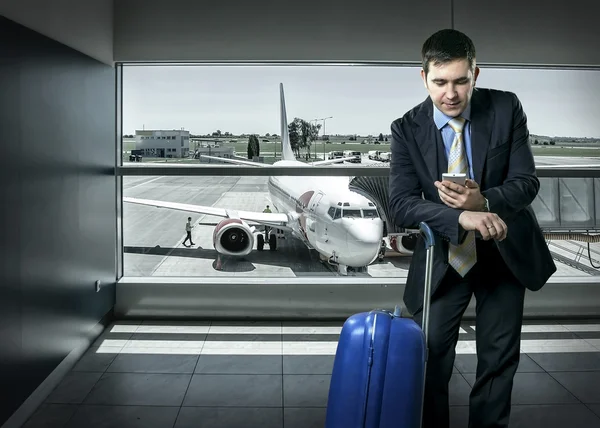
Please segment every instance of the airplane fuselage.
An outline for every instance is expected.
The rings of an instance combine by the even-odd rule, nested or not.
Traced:
[[[287,214],[290,219],[289,225],[294,236],[302,240],[309,248],[313,248],[323,256],[342,265],[357,267],[367,266],[375,260],[380,249],[383,232],[383,223],[374,204],[363,196],[348,189],[349,177],[329,176],[325,177],[305,176],[274,176],[269,178],[268,187],[272,203],[276,211]],[[273,166],[311,166],[297,161],[278,161]]]

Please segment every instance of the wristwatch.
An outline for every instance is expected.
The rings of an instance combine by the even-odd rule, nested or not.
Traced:
[[[488,199],[484,197],[485,202],[483,210],[484,212],[488,212],[490,211],[489,207],[489,203]]]

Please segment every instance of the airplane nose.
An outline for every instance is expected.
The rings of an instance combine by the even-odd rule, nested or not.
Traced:
[[[367,266],[375,259],[380,249],[383,232],[383,222],[379,219],[355,219],[348,222],[346,228],[347,234],[347,247],[344,255],[346,260],[345,264],[352,266]]]
[[[364,220],[360,221],[356,221],[353,225],[352,223],[348,224],[347,233],[347,244],[364,244],[368,245],[373,244],[380,245],[382,237],[382,225],[380,221],[374,220]]]

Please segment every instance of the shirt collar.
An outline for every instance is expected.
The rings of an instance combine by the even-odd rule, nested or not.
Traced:
[[[453,117],[448,116],[443,113],[433,104],[434,114],[434,121],[438,129],[442,129]],[[466,108],[460,116],[469,121],[471,112],[471,104],[469,103]]]

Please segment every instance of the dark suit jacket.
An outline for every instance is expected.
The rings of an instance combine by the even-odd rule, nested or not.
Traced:
[[[516,95],[505,91],[475,88],[471,101],[471,136],[474,179],[480,186],[481,193],[488,199],[490,211],[500,216],[507,225],[507,239],[497,243],[500,254],[515,277],[529,290],[539,290],[556,270],[555,265],[530,205],[537,195],[539,188],[533,155],[530,147],[526,116]],[[441,200],[434,184],[448,168],[442,137],[433,120],[433,102],[428,98],[391,124],[392,137],[389,188],[391,213],[397,226],[416,229],[421,220],[429,224],[436,236],[432,277],[433,293],[448,270],[448,242],[458,244],[467,236],[457,220],[462,210],[447,207]],[[425,263],[425,248],[421,239],[414,252],[407,280],[404,301],[409,311],[413,314],[422,307]]]

